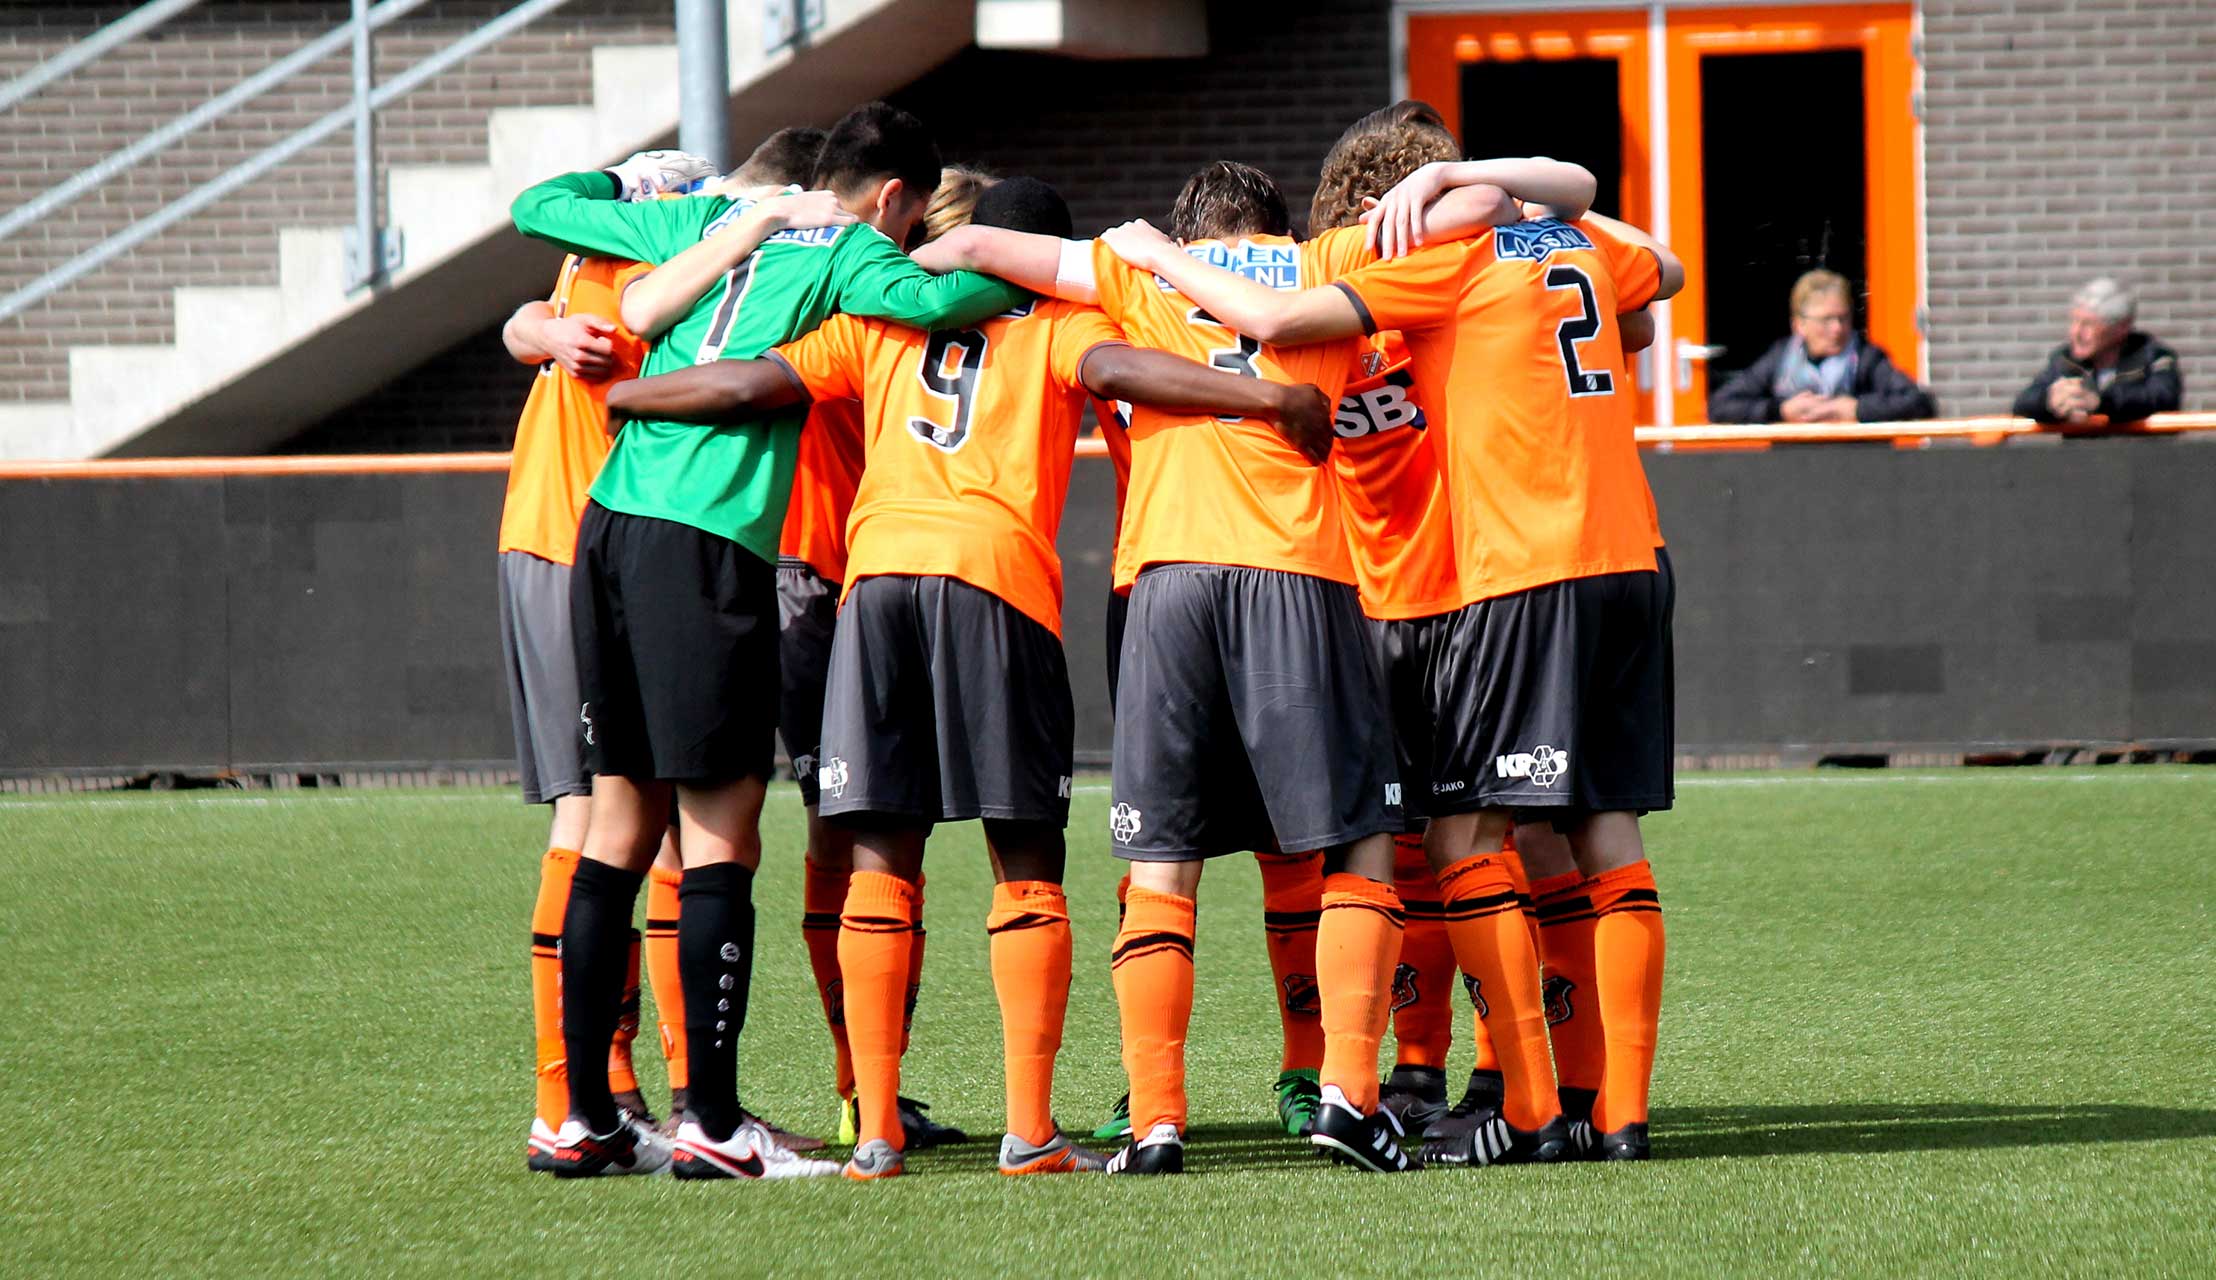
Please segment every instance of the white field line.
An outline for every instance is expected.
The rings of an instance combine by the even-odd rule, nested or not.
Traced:
[[[2216,783],[2216,771],[2173,771],[2111,766],[2092,772],[2063,773],[2032,767],[2013,769],[1969,769],[1932,773],[1830,773],[1800,772],[1731,777],[1679,776],[1675,782],[1679,789],[1791,786],[1829,787],[2001,783],[2079,784],[2124,780],[2203,784]],[[260,796],[227,792],[202,796],[168,796],[159,800],[143,793],[54,793],[37,797],[0,799],[0,809],[24,809],[56,806],[74,801],[155,803],[165,805],[241,805],[264,806],[375,804],[401,803],[521,806],[513,793],[458,795],[416,792],[395,788],[344,795]],[[1074,785],[1074,794],[1108,794],[1112,788],[1105,782]],[[790,784],[779,784],[778,790],[790,790]]]

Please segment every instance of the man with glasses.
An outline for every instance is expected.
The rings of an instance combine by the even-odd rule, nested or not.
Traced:
[[[1891,362],[1888,354],[1854,329],[1852,291],[1845,276],[1819,268],[1797,279],[1790,293],[1791,335],[1778,340],[1753,364],[1710,393],[1709,416],[1715,423],[1834,423],[1903,421],[1932,418],[1938,410],[1931,394]]]

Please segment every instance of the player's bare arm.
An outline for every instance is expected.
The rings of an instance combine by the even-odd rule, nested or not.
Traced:
[[[503,342],[512,357],[523,364],[541,365],[551,360],[573,376],[588,381],[602,380],[614,371],[612,338],[616,325],[601,316],[581,313],[573,316],[557,316],[552,304],[544,300],[534,300],[521,305],[503,328]]]
[[[984,272],[1030,291],[1073,302],[1088,303],[1097,301],[1088,270],[1082,279],[1062,280],[1065,245],[1080,244],[1089,252],[1089,242],[1066,241],[1058,237],[973,224],[956,228],[912,254],[918,264],[939,273],[961,270]]]
[[[1574,220],[1589,209],[1597,188],[1595,177],[1583,166],[1541,157],[1427,163],[1414,170],[1362,217],[1372,230],[1371,244],[1381,257],[1394,258],[1441,239],[1426,213],[1455,190],[1476,186],[1492,187],[1517,200],[1547,205],[1565,220]]]
[[[790,368],[774,357],[744,360],[730,359],[614,384],[606,400],[612,418],[619,417],[710,425],[740,421],[809,400]]]
[[[643,338],[654,339],[681,320],[702,296],[770,236],[785,229],[808,229],[848,224],[857,220],[829,190],[777,196],[759,201],[743,215],[634,282],[624,293],[621,311],[624,325]]]
[[[1673,252],[1647,232],[1630,224],[1597,213],[1587,212],[1581,220],[1591,223],[1618,239],[1645,249],[1655,256],[1660,269],[1659,285],[1654,300],[1669,299],[1684,287],[1685,277],[1683,265]]]
[[[1169,413],[1248,417],[1270,422],[1289,443],[1318,465],[1328,458],[1334,439],[1332,404],[1317,387],[1307,384],[1288,384],[1216,370],[1165,351],[1103,344],[1087,354],[1080,372],[1086,390],[1105,400],[1144,404]]]
[[[1646,308],[1618,315],[1618,321],[1622,350],[1628,356],[1644,349],[1653,343],[1656,333],[1655,319]]]
[[[1278,291],[1187,255],[1180,245],[1141,219],[1107,231],[1102,238],[1129,266],[1161,276],[1192,302],[1237,332],[1273,345],[1292,345],[1360,335],[1365,331],[1361,315],[1352,300],[1336,287],[1324,286],[1291,293]]]

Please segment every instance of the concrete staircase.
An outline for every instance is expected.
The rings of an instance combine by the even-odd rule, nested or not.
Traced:
[[[594,49],[590,105],[494,109],[484,163],[392,167],[387,171],[388,221],[405,236],[405,264],[385,287],[347,295],[342,228],[290,227],[278,233],[279,270],[275,287],[180,287],[174,290],[176,338],[171,344],[78,346],[69,350],[68,401],[0,404],[0,459],[258,452],[494,322],[551,279],[555,253],[512,232],[506,210],[516,191],[550,174],[607,163],[640,148],[672,145],[677,120],[678,52],[671,44]],[[759,1],[730,0],[732,134],[740,147],[786,123],[828,121],[853,103],[883,95],[922,75],[971,42],[976,16],[975,0],[827,0],[824,26],[803,45],[764,54]]]

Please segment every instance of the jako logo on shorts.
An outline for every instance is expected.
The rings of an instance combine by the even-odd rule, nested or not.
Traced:
[[[1118,803],[1112,809],[1110,815],[1110,827],[1112,836],[1120,843],[1129,843],[1141,829],[1143,824],[1141,811],[1126,803]]]
[[[849,779],[848,765],[842,758],[833,756],[823,761],[819,773],[819,784],[822,791],[836,797],[843,797],[843,791]]]
[[[1500,778],[1526,778],[1541,787],[1548,787],[1554,784],[1567,769],[1569,753],[1543,744],[1526,753],[1509,754],[1496,757],[1496,775]]]
[[[813,754],[805,754],[792,758],[792,767],[796,778],[801,779],[807,778],[815,771],[816,759]]]

